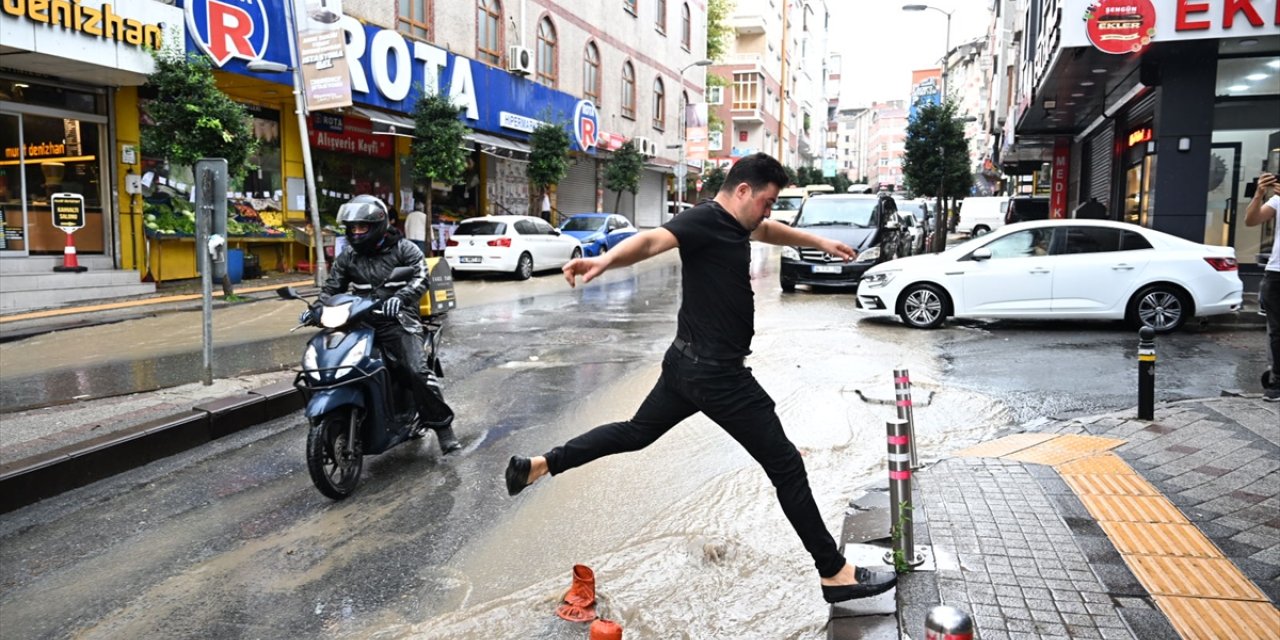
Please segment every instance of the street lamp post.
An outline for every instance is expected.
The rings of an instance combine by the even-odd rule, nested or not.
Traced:
[[[251,71],[262,73],[279,73],[292,72],[293,91],[295,98],[296,118],[298,122],[309,213],[313,230],[313,241],[316,249],[315,268],[315,282],[317,286],[323,285],[327,270],[323,232],[318,207],[318,203],[307,121],[307,110],[303,93],[304,82],[301,67],[298,60],[294,35],[296,31],[296,18],[293,14],[293,1],[285,1],[289,40],[290,65],[260,60],[251,61],[245,66]],[[284,209],[289,210],[287,201]]]
[[[687,119],[686,115],[688,103],[681,110],[680,117],[680,129],[679,134],[680,138],[678,162],[676,174],[677,184],[677,199],[674,213],[679,214],[682,207],[685,188],[685,180],[687,175],[686,156],[687,134]],[[692,67],[705,67],[714,63],[708,59],[701,59],[683,67],[679,72],[679,88],[683,93],[683,77],[685,72]]]

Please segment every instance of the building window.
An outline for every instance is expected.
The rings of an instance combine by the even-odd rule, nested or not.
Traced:
[[[744,110],[757,109],[759,104],[759,74],[752,72],[734,74],[734,91],[732,109],[737,110]]]
[[[654,79],[653,90],[653,128],[660,130],[664,130],[665,110],[665,96],[664,83],[660,77]]]
[[[584,52],[584,95],[598,107],[601,103],[600,80],[600,56],[598,48],[594,42],[588,42]]]
[[[723,104],[723,87],[717,86],[706,87],[706,102],[711,105],[719,105]]]
[[[630,62],[626,62],[623,67],[622,74],[622,116],[635,120],[636,110],[636,105],[635,76],[634,67]]]
[[[691,35],[692,31],[691,20],[691,11],[689,6],[686,2],[682,7],[682,21],[681,42],[683,47],[687,52],[691,47]]]
[[[400,0],[399,5],[399,12],[397,24],[399,32],[421,40],[427,41],[431,40],[432,4],[432,0]]]
[[[502,40],[502,8],[499,0],[477,0],[477,59],[492,65],[500,65],[502,58],[501,48]]]
[[[638,15],[638,0],[623,0],[624,8],[627,12],[631,13],[634,16]]]
[[[557,44],[555,27],[549,18],[543,18],[539,23],[537,31],[538,46],[537,53],[537,81],[549,87],[556,88],[558,63],[557,56]]]
[[[658,32],[664,34],[666,33],[666,24],[667,4],[666,0],[656,0],[654,3],[656,15],[655,16],[655,27]]]
[[[723,145],[724,131],[710,131],[708,134],[708,149],[716,151],[723,149]]]

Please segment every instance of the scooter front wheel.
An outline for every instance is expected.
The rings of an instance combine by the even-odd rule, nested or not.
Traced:
[[[362,468],[362,445],[358,437],[349,445],[350,434],[358,431],[358,414],[350,407],[345,407],[323,415],[309,430],[307,445],[307,465],[313,483],[322,494],[334,500],[340,500],[353,493],[359,481]]]

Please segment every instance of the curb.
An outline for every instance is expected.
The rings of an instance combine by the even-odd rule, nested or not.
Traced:
[[[303,408],[302,394],[289,382],[281,382],[249,391],[241,396],[231,396],[195,405],[191,410],[156,419],[113,433],[5,464],[0,466],[0,514],[7,513],[36,502],[216,440]]]

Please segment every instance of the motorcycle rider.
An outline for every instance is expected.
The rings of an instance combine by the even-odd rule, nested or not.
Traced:
[[[337,216],[338,223],[344,226],[347,248],[335,259],[322,291],[324,297],[346,292],[349,286],[355,295],[383,297],[382,316],[375,315],[372,320],[378,345],[392,356],[390,366],[399,378],[410,385],[419,413],[416,435],[422,435],[428,428],[435,431],[443,455],[463,448],[450,426],[455,415],[443,398],[434,372],[425,357],[423,346],[423,328],[419,314],[420,299],[427,288],[428,273],[423,252],[389,224],[389,209],[378,197],[361,194],[340,207]],[[416,271],[408,283],[390,283],[385,280],[394,268],[402,266],[414,267]],[[301,314],[300,322],[310,324],[320,316],[319,303]]]

